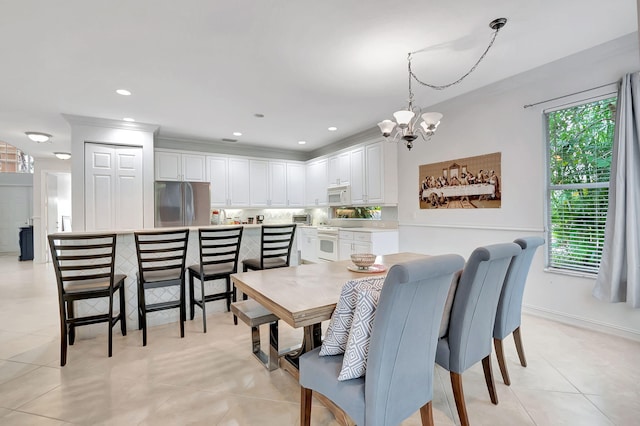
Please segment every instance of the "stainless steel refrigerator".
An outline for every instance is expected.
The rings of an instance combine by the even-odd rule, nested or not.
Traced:
[[[164,181],[155,181],[155,227],[203,226],[210,224],[210,183],[206,182],[186,182]]]

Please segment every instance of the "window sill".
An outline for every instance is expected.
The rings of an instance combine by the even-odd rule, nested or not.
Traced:
[[[582,272],[556,268],[544,268],[544,272],[556,274],[561,275],[566,275],[576,277],[589,279],[596,280],[598,274],[592,273]]]

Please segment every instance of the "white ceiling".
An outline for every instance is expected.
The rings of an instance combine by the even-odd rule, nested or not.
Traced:
[[[232,131],[243,132],[237,143],[293,150],[313,150],[369,128],[407,104],[407,52],[426,49],[414,58],[413,69],[423,80],[440,84],[455,80],[471,66],[488,44],[492,32],[487,23],[500,16],[510,21],[500,33],[494,47],[477,71],[461,84],[441,92],[414,85],[417,104],[424,107],[638,30],[635,0],[548,0],[356,1],[158,0],[0,0],[0,139],[38,157],[70,149],[70,128],[61,113],[113,119],[132,117],[140,122],[160,125],[159,136],[214,141],[233,137]],[[51,143],[37,145],[26,138],[24,131],[39,131],[55,135]],[[134,93],[126,98],[115,93],[121,87]],[[338,132],[327,132],[328,126],[338,126]],[[264,113],[265,119],[254,118],[254,113]],[[296,144],[299,139],[309,141],[303,146]]]

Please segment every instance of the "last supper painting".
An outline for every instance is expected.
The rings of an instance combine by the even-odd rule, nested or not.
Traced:
[[[469,157],[419,166],[419,201],[421,209],[428,209],[465,208],[469,209],[480,208],[500,208],[502,180],[501,169],[501,152]]]

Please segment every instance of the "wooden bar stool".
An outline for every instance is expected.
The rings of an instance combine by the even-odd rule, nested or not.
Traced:
[[[233,228],[199,229],[199,241],[200,263],[189,266],[190,310],[190,319],[194,320],[195,306],[199,306],[202,310],[204,332],[206,333],[206,303],[211,301],[226,300],[227,311],[230,311],[231,303],[236,301],[236,290],[234,285],[232,289],[230,274],[237,273],[238,260],[243,230],[243,227],[231,227]],[[226,286],[224,291],[206,295],[205,282],[224,279]],[[200,299],[196,299],[194,293],[194,277],[200,281]],[[235,324],[238,320],[234,315]]]
[[[143,330],[143,346],[147,345],[147,326],[146,317],[147,313],[170,309],[179,308],[180,312],[180,329],[181,337],[184,337],[184,322],[186,318],[185,283],[185,267],[189,230],[184,228],[179,230],[142,232],[134,232],[138,262],[138,272],[137,276],[138,290],[138,328]],[[178,287],[179,295],[178,299],[146,304],[145,290],[169,287]]]
[[[122,334],[126,336],[126,323],[124,283],[126,275],[115,274],[115,258],[116,234],[94,234],[92,235],[49,235],[48,240],[55,270],[58,288],[61,334],[61,352],[60,365],[65,366],[67,359],[67,343],[73,346],[75,339],[75,327],[103,322],[108,322],[108,356],[112,357],[112,329],[119,320]],[[75,315],[74,304],[76,300],[96,299],[108,297],[108,313],[91,315],[79,317]],[[113,301],[116,290],[119,294],[119,311],[118,315],[113,315]]]

